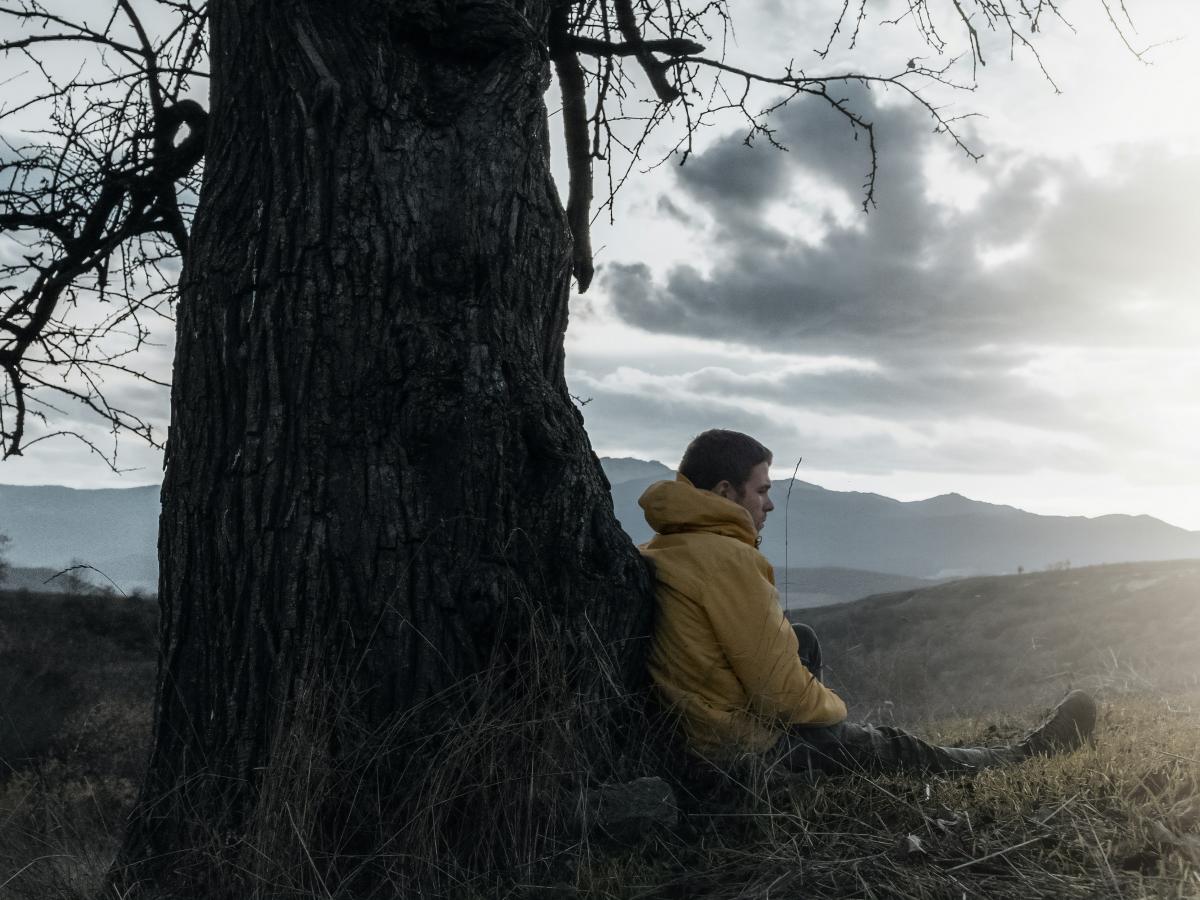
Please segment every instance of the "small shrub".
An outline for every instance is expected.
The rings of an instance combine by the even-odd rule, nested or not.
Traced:
[[[156,655],[155,642],[157,611],[153,606],[126,599],[22,593],[0,593],[0,724],[0,779],[6,770],[21,769],[37,761],[73,754],[80,764],[89,758],[96,771],[118,770],[127,775],[140,770],[146,740]]]

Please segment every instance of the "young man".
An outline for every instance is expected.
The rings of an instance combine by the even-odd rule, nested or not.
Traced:
[[[639,501],[656,536],[640,549],[656,569],[658,609],[650,656],[650,672],[660,700],[677,714],[689,751],[718,765],[748,753],[763,754],[791,769],[817,768],[875,771],[902,768],[931,772],[969,771],[1019,760],[1034,753],[1067,750],[1079,745],[1094,727],[1096,705],[1085,693],[1072,691],[1045,723],[1016,745],[997,748],[951,748],[934,746],[899,729],[847,723],[845,702],[820,681],[820,649],[814,632],[803,625],[791,626],[783,615],[769,562],[758,552],[759,534],[774,506],[769,496],[771,452],[758,441],[737,431],[707,430],[687,447],[675,482],[661,481],[648,488]]]

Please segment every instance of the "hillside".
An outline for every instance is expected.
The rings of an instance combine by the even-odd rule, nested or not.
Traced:
[[[859,599],[874,594],[932,587],[936,582],[909,576],[840,567],[805,568],[775,569],[775,578],[785,609],[798,609],[842,603]]]
[[[873,596],[845,605],[793,612],[792,617],[813,626],[820,634],[830,683],[844,695],[857,717],[885,722],[1021,709],[1050,701],[1072,687],[1105,692],[1144,689],[1174,690],[1200,687],[1200,560],[1120,564],[1016,576],[972,578],[920,589]]]
[[[1200,560],[1109,565],[1017,576],[981,577],[875,595],[854,602],[793,612],[792,617],[816,628],[822,640],[828,680],[848,701],[856,718],[875,719],[884,711],[895,720],[909,721],[1019,709],[1050,702],[1072,686],[1105,692],[1157,687],[1166,690],[1200,688]],[[85,707],[119,682],[122,695],[148,703],[153,672],[157,605],[145,600],[0,590],[0,707],[9,711],[17,696],[32,709],[58,710],[66,697],[84,720],[90,717]]]

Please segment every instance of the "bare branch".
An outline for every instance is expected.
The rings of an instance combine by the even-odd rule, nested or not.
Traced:
[[[1173,42],[1169,41],[1153,43],[1141,49],[1135,48],[1130,38],[1130,32],[1136,32],[1132,18],[1126,7],[1125,0],[1119,0],[1119,7],[1123,23],[1119,21],[1113,9],[1111,0],[1101,0],[1106,15],[1113,28],[1119,36],[1126,49],[1142,63],[1149,65],[1150,61],[1147,57],[1150,52],[1157,48]]]
[[[614,7],[619,31],[622,35],[626,44],[635,48],[634,55],[647,76],[661,103],[668,104],[680,96],[680,91],[666,79],[664,63],[657,60],[646,46],[636,20],[632,7],[631,0],[614,0]]]
[[[52,393],[71,399],[111,426],[156,444],[151,425],[108,401],[104,375],[144,376],[121,360],[145,344],[151,332],[143,317],[167,317],[174,294],[173,274],[166,277],[162,266],[179,260],[186,251],[190,213],[206,139],[207,114],[197,101],[180,96],[204,51],[206,19],[203,6],[158,0],[179,17],[165,36],[151,36],[130,0],[114,0],[113,16],[100,28],[53,13],[36,0],[0,7],[6,38],[0,42],[0,55],[23,55],[41,76],[41,89],[0,111],[0,123],[39,114],[44,128],[23,133],[26,139],[2,138],[7,153],[0,165],[0,237],[22,250],[19,262],[0,263],[0,408],[0,456],[14,456],[46,435],[29,440],[26,421],[64,413],[44,399]],[[70,41],[105,51],[62,79],[30,50],[50,42]],[[117,15],[123,15],[138,40],[134,46],[118,36]]]
[[[562,115],[570,180],[566,213],[573,238],[573,270],[580,293],[586,292],[594,273],[590,235],[590,209],[592,197],[592,170],[589,144],[584,71],[568,40],[566,10],[560,6],[560,12],[551,23],[550,51],[558,79],[563,100]]]
[[[694,55],[704,51],[704,45],[684,38],[677,38],[643,41],[633,44],[612,42],[577,36],[567,36],[566,45],[573,51],[594,56],[632,56],[645,51],[662,53],[672,57]]]

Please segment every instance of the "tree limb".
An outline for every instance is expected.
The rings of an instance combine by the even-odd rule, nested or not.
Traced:
[[[0,7],[6,37],[0,40],[0,54],[17,54],[32,62],[42,77],[42,89],[10,106],[0,106],[0,122],[44,110],[45,127],[23,144],[7,139],[0,175],[0,235],[25,251],[18,262],[0,260],[0,413],[0,456],[14,456],[48,435],[29,437],[28,417],[47,423],[47,413],[66,415],[40,397],[51,392],[75,400],[114,428],[132,431],[154,444],[149,423],[106,400],[102,375],[112,372],[143,379],[145,375],[121,360],[142,345],[150,334],[140,317],[160,314],[173,297],[173,282],[162,279],[159,264],[187,253],[189,206],[181,206],[180,189],[196,190],[195,171],[204,156],[208,115],[197,101],[181,97],[204,54],[206,12],[188,0],[157,0],[178,18],[165,35],[152,35],[131,0],[114,0],[106,23],[95,27],[46,10],[39,0],[24,0]],[[103,49],[63,82],[30,48],[64,41]],[[137,45],[116,38],[115,21],[124,14]],[[78,310],[85,299],[88,311],[81,321]]]
[[[572,235],[573,257],[572,267],[581,295],[589,288],[594,272],[590,235],[590,220],[592,196],[592,157],[589,143],[585,77],[577,55],[571,48],[567,33],[566,7],[561,7],[551,22],[550,53],[559,82],[562,99],[562,116],[569,175],[569,187],[566,213]]]
[[[567,47],[576,52],[598,57],[620,57],[633,56],[643,52],[659,52],[672,57],[687,56],[699,54],[705,49],[703,44],[684,38],[673,38],[643,41],[636,43],[619,43],[575,35],[570,35],[566,40]]]
[[[655,58],[647,47],[637,23],[630,0],[613,0],[618,28],[624,39],[625,43],[634,49],[633,54],[647,76],[660,102],[664,104],[670,104],[680,96],[680,92],[666,77],[667,67]]]

